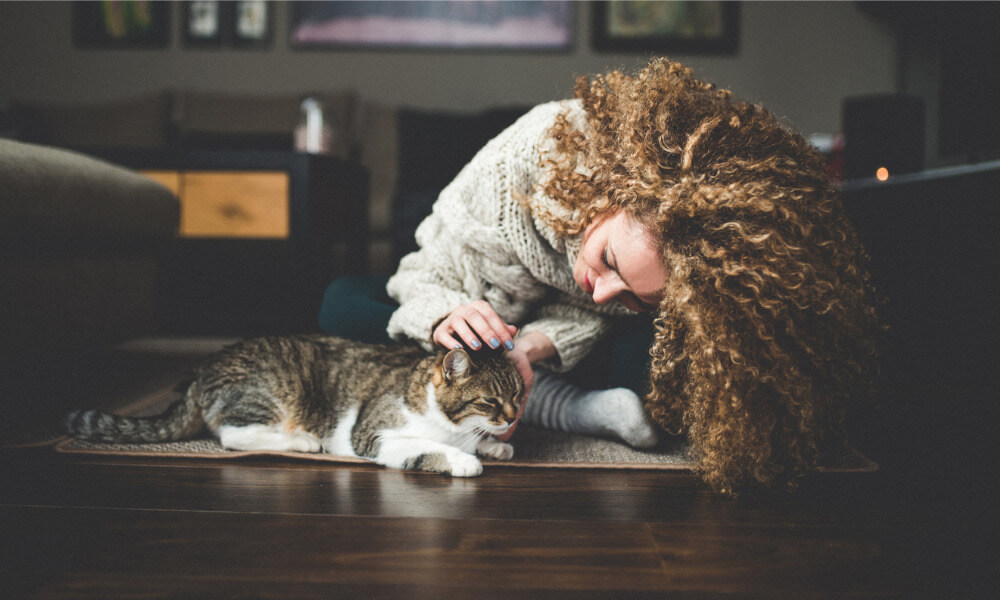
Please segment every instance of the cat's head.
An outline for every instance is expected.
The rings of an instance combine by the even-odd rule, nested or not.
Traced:
[[[514,364],[503,351],[484,349],[473,351],[457,349],[439,353],[434,369],[433,380],[436,404],[450,421],[463,428],[478,429],[484,433],[499,435],[506,432],[514,422],[522,402],[524,393],[524,381]]]

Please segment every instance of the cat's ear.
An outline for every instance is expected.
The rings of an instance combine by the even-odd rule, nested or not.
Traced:
[[[465,351],[460,349],[456,349],[448,352],[445,357],[443,363],[443,371],[446,380],[452,381],[468,374],[472,367],[471,359]]]

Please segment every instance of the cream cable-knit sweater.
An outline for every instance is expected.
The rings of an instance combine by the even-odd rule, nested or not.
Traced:
[[[547,336],[554,344],[557,354],[542,365],[562,372],[576,365],[610,326],[609,317],[635,314],[616,303],[598,305],[574,282],[572,269],[580,248],[580,237],[563,238],[519,204],[516,193],[558,215],[566,210],[537,189],[544,176],[539,153],[552,151],[552,142],[546,134],[560,112],[568,109],[571,122],[578,127],[584,126],[582,105],[576,99],[538,105],[489,142],[441,193],[430,214],[415,231],[419,249],[403,258],[395,275],[388,281],[387,292],[401,304],[389,320],[388,334],[395,339],[409,338],[432,350],[432,326],[458,306],[479,299],[487,301],[505,322],[519,326],[522,333],[537,331]]]

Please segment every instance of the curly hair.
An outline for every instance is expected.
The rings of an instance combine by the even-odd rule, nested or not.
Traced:
[[[753,487],[794,486],[799,477],[845,447],[845,415],[851,403],[872,398],[879,326],[873,289],[868,282],[867,256],[825,171],[823,157],[800,136],[789,131],[762,107],[733,99],[730,92],[693,78],[693,70],[665,59],[655,59],[633,78],[619,71],[578,79],[574,91],[586,109],[586,131],[575,128],[563,113],[549,132],[556,149],[544,162],[553,175],[543,184],[544,192],[574,213],[570,220],[540,215],[564,235],[577,235],[596,219],[622,209],[651,231],[668,270],[663,299],[655,316],[649,391],[644,400],[651,417],[667,431],[686,433],[699,474],[716,489],[729,494]]]

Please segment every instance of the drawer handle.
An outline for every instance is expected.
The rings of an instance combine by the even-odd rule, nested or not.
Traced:
[[[220,207],[219,211],[225,219],[234,220],[252,221],[253,217],[243,209],[243,207],[237,204],[228,204]]]

